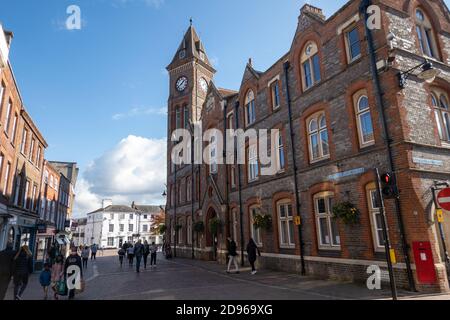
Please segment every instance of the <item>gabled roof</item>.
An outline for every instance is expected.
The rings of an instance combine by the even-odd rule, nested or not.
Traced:
[[[191,24],[184,36],[182,40],[172,61],[167,68],[169,70],[190,60],[195,59],[213,72],[215,71],[206,53],[204,46],[195,29],[193,25]],[[183,51],[185,52],[184,57],[181,57],[179,53]],[[201,58],[203,53],[203,59]]]
[[[110,212],[127,213],[135,213],[136,211],[136,210],[128,206],[118,205],[112,205],[102,209],[104,208],[102,208],[87,214],[92,214],[101,212],[105,212],[112,213]]]
[[[158,213],[163,209],[159,206],[151,205],[134,205],[134,210],[135,208],[138,212],[152,214]]]
[[[221,88],[217,88],[218,91],[224,99],[226,99],[230,98],[230,97],[238,94],[238,92],[234,90]]]

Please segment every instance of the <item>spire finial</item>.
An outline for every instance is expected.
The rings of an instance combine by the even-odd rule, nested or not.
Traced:
[[[191,16],[190,21],[190,26],[194,25],[193,24],[193,20]]]

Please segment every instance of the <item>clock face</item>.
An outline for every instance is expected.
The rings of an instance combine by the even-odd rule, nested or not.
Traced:
[[[207,83],[206,79],[202,78],[199,81],[200,87],[204,93],[206,93],[208,89],[208,81]]]
[[[188,79],[187,78],[183,76],[178,79],[176,83],[176,89],[180,92],[184,91],[187,87],[188,83]]]

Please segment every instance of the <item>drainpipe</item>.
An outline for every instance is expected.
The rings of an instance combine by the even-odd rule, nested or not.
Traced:
[[[242,268],[245,264],[244,263],[244,245],[245,247],[244,238],[243,213],[242,202],[242,192],[241,171],[241,165],[237,163],[238,173],[238,183],[239,193],[238,191],[239,199],[240,221],[240,228],[241,256],[241,264]],[[239,127],[239,101],[235,101],[235,123],[236,131]],[[237,159],[237,143],[236,139],[234,139],[235,147],[235,159]]]
[[[174,225],[173,223],[175,233],[174,240],[174,255],[175,259],[177,257],[176,250],[178,237],[177,222],[177,202],[179,198],[177,194],[177,164],[175,164],[174,169]]]
[[[290,96],[288,72],[290,67],[289,61],[286,61],[283,66],[284,66],[284,70],[286,93],[286,98],[287,102],[288,110],[290,136],[291,151],[293,164],[294,176],[294,187],[296,207],[297,215],[301,217],[300,211],[301,207],[300,203],[298,185],[297,177],[298,169],[296,161],[296,154],[294,140],[295,135],[293,128],[292,109]],[[304,275],[306,274],[304,254],[304,245],[302,229],[302,222],[298,227],[300,248],[301,268],[301,274]]]
[[[366,22],[365,24],[365,30],[368,46],[371,71],[375,88],[375,95],[382,122],[382,128],[388,153],[388,160],[389,170],[394,174],[394,180],[397,186],[396,170],[393,158],[393,154],[391,145],[392,140],[389,134],[386,118],[384,102],[382,96],[383,94],[377,67],[376,64],[376,55],[374,42],[372,32]],[[400,231],[400,238],[404,259],[406,265],[409,285],[411,291],[416,291],[413,273],[409,256],[409,246],[407,242],[399,197],[395,197],[395,205],[398,222],[398,226]],[[365,22],[369,20],[368,7],[372,4],[372,0],[362,0],[360,6],[360,10],[364,15],[364,20]]]
[[[229,217],[229,206],[230,208],[229,199],[230,199],[229,194],[230,186],[229,188],[230,183],[229,178],[229,168],[227,162],[227,110],[228,104],[225,100],[224,103],[224,109],[223,113],[224,119],[223,118],[224,136],[224,150],[223,155],[225,167],[226,179],[226,190],[225,201],[224,201],[226,206],[225,215],[226,213],[225,220],[227,225],[225,229],[226,233],[225,236],[226,240],[230,235],[230,231],[229,228],[230,224]]]

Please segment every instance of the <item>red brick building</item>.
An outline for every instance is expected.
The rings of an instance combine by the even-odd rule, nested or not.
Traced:
[[[450,17],[448,8],[442,0],[371,1],[380,8],[380,28],[369,31],[359,7],[369,1],[351,0],[330,18],[324,16],[321,9],[306,4],[301,10],[297,31],[289,51],[264,72],[257,71],[250,60],[243,74],[241,86],[237,91],[219,89],[212,80],[216,72],[209,61],[204,46],[192,26],[188,30],[173,60],[169,66],[170,84],[168,131],[168,196],[166,217],[170,241],[178,256],[212,259],[224,262],[226,258],[226,236],[234,237],[241,251],[252,236],[263,252],[260,262],[264,267],[346,280],[364,281],[368,278],[367,269],[371,264],[387,269],[379,202],[376,196],[376,179],[373,169],[395,173],[400,194],[397,199],[386,199],[385,203],[389,237],[396,254],[395,275],[401,286],[414,287],[421,291],[448,291],[449,287],[444,246],[437,221],[432,189],[436,182],[443,183],[450,181],[450,66]],[[189,165],[173,166],[170,153],[175,145],[170,139],[173,129],[189,126],[189,120],[202,124],[202,129],[280,129],[272,149],[276,154],[276,175],[261,176],[262,165],[258,156],[258,146],[246,142],[246,165]],[[350,224],[333,216],[332,208],[342,203],[352,203],[359,212],[357,223]],[[423,260],[431,261],[436,279],[423,279]],[[431,71],[439,71],[433,82],[422,80],[421,71],[430,71],[424,60],[432,62]],[[450,236],[450,212],[441,228],[447,240]],[[212,234],[210,224],[214,217],[222,223],[216,236]],[[257,228],[254,222],[262,217],[268,218],[270,228]],[[404,84],[399,84],[399,74],[415,67]],[[425,253],[413,249],[430,244],[431,250]],[[221,154],[211,152],[210,157],[222,158]],[[298,215],[301,219],[301,226],[294,223]],[[215,140],[206,140],[204,148]]]

